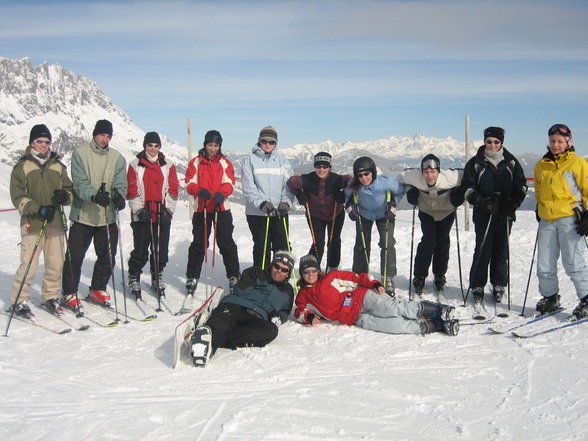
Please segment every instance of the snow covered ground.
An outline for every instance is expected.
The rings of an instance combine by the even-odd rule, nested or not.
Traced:
[[[443,334],[396,336],[331,325],[309,328],[291,321],[281,326],[278,338],[264,349],[220,350],[205,369],[171,369],[174,326],[182,319],[163,312],[154,322],[132,322],[113,328],[92,327],[88,330],[59,336],[19,322],[12,322],[9,337],[0,337],[0,440],[176,440],[519,440],[588,440],[588,354],[586,347],[588,324],[526,340],[487,333],[488,324],[465,326],[454,339]],[[517,323],[522,306],[536,232],[533,212],[520,212],[511,236],[512,310],[508,318],[494,320]],[[182,204],[174,221],[166,281],[169,287],[168,302],[174,311],[181,305],[187,249],[192,235],[186,206]],[[18,264],[18,215],[14,212],[0,213],[0,230],[4,249],[0,256],[1,303],[7,307],[10,284]],[[396,229],[399,297],[407,297],[411,239],[411,211],[400,211]],[[235,233],[243,269],[251,264],[251,242],[242,207],[234,206],[236,225]],[[290,236],[298,258],[307,252],[311,239],[303,215],[291,218]],[[456,249],[453,243],[446,294],[451,304],[462,304]],[[460,212],[460,243],[464,285],[473,254],[474,234],[463,230],[463,216]],[[342,269],[351,269],[354,231],[352,222],[345,222]],[[561,269],[560,276],[563,305],[573,307],[577,302],[572,285]],[[127,259],[132,248],[127,209],[123,214],[124,254]],[[533,274],[525,314],[530,315],[538,298],[536,278]],[[81,293],[89,284],[94,255],[91,249],[82,274]],[[228,285],[219,254],[213,274],[215,284]],[[51,316],[38,314],[41,322],[60,329],[64,324]],[[89,310],[94,319],[107,323],[109,316]],[[129,314],[140,318],[140,310],[128,300]],[[40,279],[38,270],[32,296],[39,298]],[[424,298],[433,299],[432,282],[428,279]],[[152,305],[157,303],[144,283],[145,296]],[[205,284],[200,284],[197,296],[204,300]],[[459,314],[467,316],[469,309],[458,307]],[[7,318],[3,315],[0,324],[4,333]],[[417,224],[414,245],[420,238]],[[119,265],[115,277],[120,281]],[[123,304],[119,289],[119,308]]]

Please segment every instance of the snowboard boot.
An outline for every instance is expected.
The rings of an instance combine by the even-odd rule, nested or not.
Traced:
[[[536,310],[541,316],[544,315],[549,314],[556,311],[560,306],[560,294],[555,294],[548,297],[544,297],[538,302],[536,306]]]
[[[64,296],[64,305],[68,308],[75,312],[78,317],[84,316],[84,309],[78,296],[77,293],[72,293]]]
[[[59,298],[53,298],[55,299],[50,299],[45,302],[44,303],[45,308],[52,314],[59,317],[63,315],[64,313],[61,303]]]
[[[496,303],[501,303],[503,299],[505,292],[505,287],[497,285],[493,285],[493,295]]]
[[[158,294],[160,298],[165,297],[165,291],[166,287],[163,281],[163,271],[162,271],[157,274],[158,273],[151,273],[151,277],[152,287]]]
[[[14,314],[20,317],[25,319],[34,320],[35,316],[32,312],[26,300],[25,300],[13,305],[14,310]]]
[[[229,288],[231,293],[232,293],[239,280],[239,276],[231,276],[233,277],[229,277]]]
[[[101,305],[108,308],[111,308],[110,300],[110,296],[106,291],[100,290],[96,290],[90,289],[90,294],[89,292],[88,300]]]
[[[472,292],[474,301],[474,304],[479,305],[483,304],[484,294],[484,288],[482,287],[475,287],[477,288],[473,288]]]
[[[423,277],[414,277],[412,282],[414,287],[415,293],[415,294],[420,296],[422,295],[425,282],[425,278]]]
[[[133,274],[129,273],[128,277],[129,287],[131,294],[135,296],[135,300],[142,300],[141,290],[140,283],[140,275],[138,274]]]
[[[459,320],[449,320],[445,321],[441,320],[429,319],[421,321],[420,326],[421,333],[422,335],[435,332],[443,332],[451,336],[456,336],[459,332]]]
[[[426,319],[439,319],[445,321],[452,320],[455,310],[453,306],[437,303],[426,301],[421,301],[420,304],[419,317]]]
[[[438,292],[439,291],[443,291],[446,284],[446,277],[443,275],[435,275],[434,278],[434,284]]]
[[[395,297],[395,286],[393,280],[394,279],[388,279],[385,285],[385,292],[391,297]]]
[[[585,319],[588,315],[588,295],[587,295],[581,299],[579,303],[573,311],[572,314],[575,320],[580,320]]]
[[[212,353],[212,334],[211,329],[207,326],[200,326],[202,327],[196,328],[191,338],[191,354],[194,366],[197,367],[205,367]]]
[[[198,284],[198,278],[194,278],[188,277],[185,284],[186,290],[186,295],[189,295],[193,296]]]

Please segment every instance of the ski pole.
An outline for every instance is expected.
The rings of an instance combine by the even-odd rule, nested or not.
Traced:
[[[158,306],[156,310],[158,312],[162,312],[161,303],[161,296],[159,283],[158,258],[158,252],[156,249],[155,243],[154,224],[152,215],[151,214],[150,226],[151,240],[150,244],[151,252],[151,256],[153,260],[153,266],[154,274],[152,272],[152,284],[154,284],[158,299]],[[151,210],[152,202],[147,201],[147,205],[149,210]],[[153,276],[155,274],[155,280]]]
[[[387,275],[388,253],[388,239],[389,235],[388,232],[389,220],[387,216],[386,215],[385,228],[385,232],[386,236],[385,237],[384,262],[383,281],[386,286],[387,283]],[[386,199],[387,207],[389,206],[391,199],[391,192],[388,190],[386,193]]]
[[[413,205],[412,217],[411,238],[411,250],[410,254],[409,273],[409,300],[413,301],[412,288],[412,280],[413,262],[414,242],[415,220],[416,209],[416,205]]]
[[[45,219],[35,243],[31,256],[28,263],[16,297],[16,299],[11,310],[11,311],[4,336],[7,337],[10,325],[16,310],[16,304],[18,304],[23,287],[27,277],[34,258],[46,226],[49,220]]]
[[[330,227],[328,243],[327,244],[327,253],[326,266],[327,272],[329,268],[329,264],[331,253],[331,248],[334,232],[336,216],[337,206],[337,202],[334,202],[333,210],[333,214]]]
[[[367,270],[368,276],[370,273],[370,260],[368,255],[366,242],[364,232],[361,214],[360,215],[359,209],[358,198],[357,193],[353,193],[353,197],[354,203],[355,204],[359,215],[358,218],[360,233],[362,240],[365,258],[366,260]]]
[[[208,290],[210,284],[208,278],[208,219],[206,201],[203,201],[203,229],[204,237],[203,235],[204,258],[204,263],[205,285],[205,292],[208,297]],[[211,276],[212,279],[212,273]]]
[[[291,252],[291,248],[289,240],[288,227],[287,228],[286,216],[282,217],[287,246],[288,251]],[[296,293],[298,293],[297,281],[295,269],[293,267],[292,272],[291,270],[294,280],[294,285]]]
[[[128,316],[127,303],[126,299],[127,295],[126,282],[126,278],[124,266],[123,247],[122,232],[120,224],[119,210],[115,210],[116,212],[116,221],[118,234],[119,252],[120,257],[121,273],[123,293],[123,307],[125,319],[125,324],[129,324]]]
[[[462,297],[463,298],[465,304],[465,298],[463,286],[462,269],[461,261],[460,248],[459,232],[457,210],[456,210],[454,214],[455,220],[455,229],[457,246],[458,266],[460,282],[460,285]]]
[[[510,277],[510,247],[509,243],[510,231],[510,216],[506,216],[506,231],[507,235],[506,239],[507,263],[507,300],[508,310],[510,310],[511,300]]]
[[[478,250],[478,255],[476,260],[472,266],[473,274],[478,270],[478,266],[481,259],[483,248],[486,241],[487,237],[493,217],[494,215],[490,214],[484,235],[481,242],[480,246]],[[471,284],[469,282],[468,287],[464,301],[463,307],[467,306],[466,305],[470,290],[471,290]]]
[[[520,315],[524,317],[524,313],[527,297],[533,268],[535,257],[538,242],[539,232],[539,225],[538,227],[535,242],[532,255],[532,259],[529,272],[528,279],[526,287],[524,299],[522,311]]]
[[[112,250],[111,241],[111,237],[110,226],[108,216],[108,207],[104,207],[106,226],[107,245],[107,249],[111,271],[111,277],[113,289],[113,295],[115,307],[115,322],[119,322],[120,320],[118,317],[118,309],[116,292],[116,288],[114,272],[115,266],[115,261]],[[102,183],[101,191],[105,189],[105,183]]]
[[[60,212],[64,233],[65,245],[66,247],[64,259],[64,266],[67,261],[69,267],[71,280],[74,281],[73,269],[71,257],[71,251],[70,244],[68,236],[68,232],[67,221],[63,205],[60,205]],[[81,309],[81,304],[78,300],[78,306],[77,304],[75,310],[77,318],[83,316]]]
[[[218,210],[218,206],[215,206],[214,215],[213,225],[214,227],[213,244],[212,253],[213,253],[212,258],[212,272],[214,271],[215,263],[216,248],[217,238],[217,234]],[[213,278],[213,274],[212,273],[211,278]]]
[[[310,208],[307,200],[305,204],[306,214],[307,221],[311,232],[311,235],[313,243],[314,251],[318,261],[319,259],[319,255],[318,251],[316,238],[312,222]]]
[[[267,246],[269,231],[270,218],[269,213],[266,217],[266,224],[265,235],[263,252],[262,265],[261,267],[263,271],[265,268],[266,254],[267,250]]]

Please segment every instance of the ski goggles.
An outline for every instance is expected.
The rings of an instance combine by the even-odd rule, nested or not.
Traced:
[[[548,136],[550,136],[554,134],[558,134],[563,136],[566,137],[571,137],[571,131],[568,126],[567,126],[563,124],[556,124],[552,126],[551,126],[548,131]]]
[[[439,162],[433,159],[427,159],[421,163],[421,170],[432,169],[440,169],[440,165]]]

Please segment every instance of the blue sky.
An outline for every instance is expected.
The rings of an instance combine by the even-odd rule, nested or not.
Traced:
[[[506,129],[505,147],[516,153],[545,150],[547,128],[556,121],[568,124],[574,133],[576,148],[586,156],[588,149],[588,1],[357,1],[56,1],[0,0],[0,56],[8,58],[29,57],[33,63],[55,63],[93,80],[145,131],[158,131],[186,145],[186,118],[191,118],[194,145],[199,145],[206,130],[217,129],[223,134],[225,150],[250,150],[261,127],[271,124],[278,129],[281,146],[324,141],[361,141],[418,133],[428,136],[464,139],[464,116],[470,114],[472,139],[480,139],[484,128],[494,124]]]

